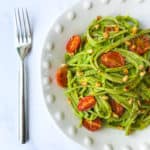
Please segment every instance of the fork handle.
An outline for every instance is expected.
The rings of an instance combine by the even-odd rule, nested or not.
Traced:
[[[26,74],[25,69],[25,65],[24,60],[21,60],[20,62],[20,66],[19,81],[19,140],[21,144],[22,144],[26,143],[27,139],[27,110],[26,105],[27,107],[26,87],[25,72]]]

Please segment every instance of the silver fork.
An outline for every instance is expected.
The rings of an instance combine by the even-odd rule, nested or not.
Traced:
[[[17,8],[19,9],[15,9],[15,13],[16,29],[16,45],[17,51],[19,55],[20,59],[20,68],[19,79],[20,83],[19,90],[19,126],[18,125],[19,133],[19,139],[22,144],[26,143],[28,136],[27,134],[29,129],[28,129],[27,110],[27,99],[26,82],[26,78],[25,74],[26,74],[25,62],[25,58],[30,51],[32,44],[32,37],[31,32],[29,19],[27,9],[21,9]]]

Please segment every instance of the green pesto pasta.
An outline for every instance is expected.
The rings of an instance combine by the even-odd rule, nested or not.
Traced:
[[[96,118],[100,118],[104,127],[109,127],[120,128],[125,130],[126,135],[137,130],[146,128],[150,123],[150,75],[149,71],[150,63],[150,46],[149,41],[150,33],[150,29],[144,29],[140,28],[139,21],[129,16],[120,16],[112,17],[108,16],[106,17],[100,18],[93,20],[87,29],[86,32],[81,35],[81,42],[80,46],[74,55],[71,55],[68,53],[65,54],[65,60],[68,68],[67,79],[67,87],[65,91],[65,95],[69,98],[71,102],[71,106],[75,115],[82,121],[84,119],[91,120],[95,120]],[[101,58],[102,54],[106,54],[109,52],[116,52],[120,54],[125,60],[125,64],[121,66],[117,67],[108,67],[102,63]],[[94,96],[96,100],[96,104],[92,108],[85,111],[78,111],[78,105],[80,98],[90,95]],[[124,108],[123,114],[119,116],[118,114],[114,112],[110,103],[110,100],[113,100]],[[144,40],[148,44],[142,45]],[[147,45],[147,49],[143,47]],[[142,47],[144,49],[139,49]]]

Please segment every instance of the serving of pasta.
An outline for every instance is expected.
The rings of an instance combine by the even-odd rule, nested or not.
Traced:
[[[142,29],[138,20],[129,16],[107,16],[105,17],[97,16],[87,28],[87,30],[81,35],[76,34],[71,37],[66,44],[65,63],[58,68],[56,72],[56,80],[59,86],[65,88],[65,94],[74,113],[81,121],[81,126],[82,126],[91,131],[97,131],[104,127],[113,127],[119,129],[125,130],[126,136],[137,130],[146,128],[150,123],[150,29]]]

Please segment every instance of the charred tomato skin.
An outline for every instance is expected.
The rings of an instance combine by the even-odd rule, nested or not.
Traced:
[[[120,118],[122,116],[125,110],[123,106],[118,103],[114,100],[110,100],[110,104],[113,112],[119,116]]]
[[[77,106],[79,111],[86,111],[94,107],[96,103],[96,101],[94,97],[95,96],[86,96],[84,97],[79,99],[78,106]]]
[[[150,37],[146,35],[143,35],[141,36],[131,40],[131,45],[129,46],[129,50],[130,50],[140,55],[141,55],[145,54],[149,49],[150,51]]]
[[[102,64],[107,67],[109,68],[113,68],[120,67],[125,65],[125,58],[118,52],[112,51],[108,51],[110,52],[104,53],[102,54],[100,58]]]
[[[81,37],[78,35],[73,35],[68,41],[66,45],[66,51],[71,54],[75,54],[80,46],[81,42]]]
[[[64,88],[67,87],[67,73],[68,69],[66,65],[64,66],[60,66],[62,67],[58,68],[55,75],[56,81],[59,86]]]
[[[82,124],[86,129],[93,132],[98,130],[102,128],[102,123],[101,119],[97,118],[96,119],[91,121],[84,119],[83,118]]]

